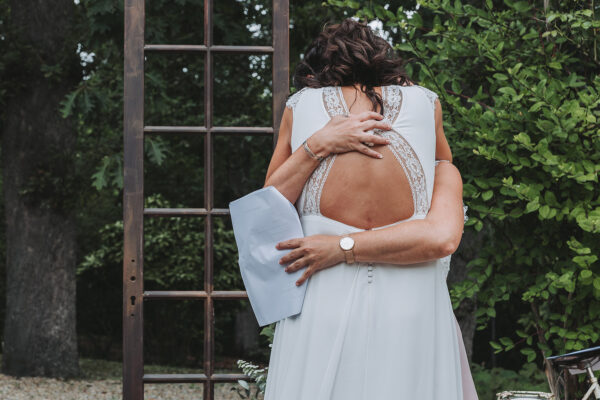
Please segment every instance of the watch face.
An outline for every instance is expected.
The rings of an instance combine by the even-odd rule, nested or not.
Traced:
[[[340,241],[340,245],[343,250],[350,250],[353,248],[354,244],[354,240],[350,237],[343,237]]]

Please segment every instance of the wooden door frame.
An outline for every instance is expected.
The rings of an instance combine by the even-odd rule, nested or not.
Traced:
[[[289,88],[289,0],[273,0],[272,46],[213,45],[213,0],[204,0],[204,43],[200,45],[145,44],[145,0],[124,0],[124,181],[123,204],[124,238],[123,269],[123,400],[143,400],[145,383],[175,383],[200,382],[204,384],[204,400],[214,400],[214,382],[234,382],[239,379],[250,380],[246,374],[214,374],[214,301],[229,299],[248,299],[245,291],[213,291],[213,216],[229,215],[229,208],[213,208],[214,183],[213,174],[213,135],[233,133],[250,135],[273,134],[273,149],[277,141],[280,122]],[[205,218],[204,291],[144,291],[143,278],[143,246],[144,242],[143,225],[145,216],[158,217],[175,217],[188,216]],[[145,301],[177,300],[194,299],[204,301],[204,374],[144,374],[143,349],[143,306]],[[144,137],[148,134],[182,133],[201,134],[204,138],[204,208],[166,209],[144,208]],[[205,126],[144,126],[144,58],[148,52],[201,52],[204,56],[204,83]],[[213,53],[272,54],[273,110],[272,127],[213,127]]]

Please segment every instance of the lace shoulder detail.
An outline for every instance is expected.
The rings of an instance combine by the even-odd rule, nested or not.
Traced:
[[[290,108],[293,111],[295,111],[295,108],[302,95],[309,87],[304,87],[290,96],[286,101],[286,107]]]
[[[381,136],[386,137],[390,142],[390,149],[403,168],[411,189],[413,200],[413,215],[426,215],[428,210],[429,206],[426,188],[426,177],[424,171],[417,155],[412,147],[399,131],[395,130],[381,132]]]
[[[343,95],[339,86],[328,86],[322,88],[322,99],[324,103],[325,107],[330,118],[332,118],[337,115],[349,115],[349,111],[343,99]]]
[[[413,215],[426,215],[429,206],[426,188],[426,177],[418,156],[401,132],[396,130],[384,131],[375,128],[373,132],[390,139],[390,148],[395,157],[402,167],[408,180],[412,193],[414,210]],[[336,156],[335,152],[326,157],[313,172],[306,182],[296,206],[301,215],[320,214],[320,200],[323,187]],[[322,101],[330,119],[338,115],[349,115],[349,110],[339,86],[322,87]],[[395,121],[402,107],[402,90],[399,85],[382,86],[382,96],[384,104],[384,119],[391,123]]]
[[[429,100],[431,104],[432,109],[436,110],[435,109],[435,101],[438,97],[437,93],[425,87],[419,85],[415,85],[419,88],[424,91],[425,94]]]
[[[382,91],[384,102],[385,107],[384,112],[384,118],[388,120],[392,124],[394,123],[401,110],[403,97],[402,92],[399,85],[391,85],[387,86],[383,86]]]
[[[323,187],[337,154],[333,152],[321,162],[309,177],[303,188],[299,198],[297,208],[300,215],[311,215],[313,214],[320,215],[320,200]],[[339,87],[329,86],[322,88],[322,100],[329,117],[332,118],[337,115],[347,115],[348,111],[343,100]]]
[[[440,261],[443,266],[445,275],[447,279],[450,269],[450,267],[451,255],[448,255],[438,260]]]

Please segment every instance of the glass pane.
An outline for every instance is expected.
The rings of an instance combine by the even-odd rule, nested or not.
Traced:
[[[148,44],[203,44],[204,36],[204,0],[184,0],[175,2],[171,1],[145,1],[145,8],[146,18],[145,27],[145,42]]]
[[[180,125],[187,126],[204,126],[204,55],[198,52],[188,53],[156,53],[150,52],[145,55],[144,78],[144,124],[148,126],[159,125],[176,126]]]
[[[214,282],[214,290],[245,290],[242,279],[238,263],[238,252],[230,216],[217,216],[213,218],[214,224],[213,228],[214,244],[214,263],[215,267],[213,276]]]
[[[238,360],[243,360],[256,365],[265,365],[269,361],[270,349],[267,336],[261,333],[262,329],[257,322],[248,300],[221,300],[215,301],[215,371],[219,373],[244,373],[238,365]]]
[[[222,54],[215,54],[213,67],[215,76],[214,91],[214,126],[221,126],[272,127],[272,56],[263,54]]]
[[[144,225],[144,290],[148,291],[159,290],[203,290],[204,278],[204,217],[189,216],[191,217],[159,217],[145,218]],[[151,203],[151,207],[162,206],[162,203]]]
[[[235,0],[220,0],[214,2],[214,43],[220,45],[266,45],[270,46],[272,43],[272,0],[247,0],[243,1]],[[229,23],[234,20],[236,23]]]
[[[203,399],[204,385],[203,383],[187,383],[165,384],[144,384],[144,400],[179,400],[188,399],[201,400]],[[220,400],[221,398],[215,396],[215,400]]]
[[[203,366],[204,304],[204,300],[146,300],[144,304],[144,374],[199,374],[204,373]]]
[[[228,383],[215,383],[215,400],[232,400],[253,399],[260,400],[264,399],[264,394],[258,392],[258,386],[252,381],[248,381],[248,389],[236,382]]]
[[[145,207],[154,208],[204,208],[204,144],[205,136],[201,134],[163,134],[145,135],[144,170],[144,187]]]
[[[255,190],[262,188],[264,184],[267,170],[273,153],[273,137],[269,135],[231,135],[223,134],[214,136],[214,168],[213,173],[215,178],[214,197],[215,206],[219,208],[228,208],[230,202]]]

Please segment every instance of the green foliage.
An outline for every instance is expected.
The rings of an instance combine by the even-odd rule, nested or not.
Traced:
[[[242,370],[242,372],[254,380],[257,386],[257,392],[253,395],[258,397],[258,393],[265,393],[267,379],[268,367],[262,368],[247,361],[239,359],[237,362],[238,367]],[[235,388],[238,394],[246,396],[241,398],[254,398],[251,392],[251,389],[246,381],[238,380],[238,382],[241,388]],[[269,343],[269,347],[272,347],[276,323],[273,323],[266,326],[261,330],[261,334],[267,337]]]
[[[496,394],[506,390],[520,390],[549,392],[548,384],[544,373],[533,363],[526,363],[519,371],[515,371],[501,368],[485,368],[481,365],[477,364],[471,364],[471,370],[474,382],[478,393],[478,397],[483,400],[492,400],[497,398]]]
[[[201,219],[192,217],[170,218],[145,218],[144,227],[144,290],[202,290],[204,282],[204,225]],[[123,220],[118,220],[101,227],[99,239],[94,250],[85,255],[77,270],[78,279],[83,290],[79,294],[88,312],[82,317],[85,322],[79,327],[80,333],[91,334],[115,335],[114,341],[121,337],[121,313],[115,313],[115,309],[120,309],[121,277],[123,250]],[[203,336],[202,311],[202,303],[195,300],[185,300],[158,306],[154,304],[145,307],[145,345],[153,351],[146,357],[147,361],[164,363],[185,361],[199,366],[201,361],[194,358],[193,354],[202,354]],[[214,275],[213,280],[215,289],[243,290],[243,285],[237,261],[238,256],[232,229],[226,225],[223,218],[214,218],[213,231],[214,239]],[[232,340],[235,316],[246,304],[242,302],[229,302],[226,309],[220,309],[215,330],[215,354],[224,354],[231,350],[226,347]],[[172,204],[159,195],[149,196],[145,207],[150,208],[171,208]]]
[[[563,2],[544,10],[522,1],[505,0],[501,5],[488,0],[482,6],[446,0],[419,1],[420,9],[413,13],[400,7],[394,12],[382,11],[381,6],[369,2],[355,13],[361,18],[382,20],[387,29],[401,31],[402,41],[394,45],[404,57],[413,57],[406,70],[412,77],[439,94],[444,114],[444,129],[463,177],[465,202],[471,211],[465,228],[480,231],[487,238],[478,258],[469,263],[469,279],[451,288],[454,306],[477,293],[478,305],[478,329],[484,329],[490,317],[496,317],[495,304],[511,299],[529,304],[526,312],[515,316],[515,335],[489,344],[498,352],[518,349],[531,363],[540,354],[547,356],[591,346],[600,339],[600,265],[597,260],[600,249],[600,198],[598,188],[598,173],[600,169],[600,83],[597,30],[600,25],[598,10],[587,9],[589,3]],[[351,1],[336,1],[334,5],[355,8]]]
[[[231,390],[237,392],[241,399],[259,399],[259,393],[264,393],[266,388],[266,375],[265,371],[269,368],[262,368],[249,362],[242,360],[238,360],[237,363],[238,367],[256,383],[255,393],[253,393],[251,388],[247,381],[243,380],[238,380],[238,384],[242,387],[232,387]]]
[[[204,224],[197,218],[184,217],[178,218],[157,218],[145,218],[144,228],[145,232],[144,239],[144,284],[155,290],[168,290],[184,286],[200,290],[203,284],[202,266],[204,262]],[[214,250],[214,262],[216,266],[214,278],[215,287],[244,288],[237,262],[238,255],[233,231],[226,226],[223,218],[213,218]],[[92,270],[119,266],[122,262],[123,221],[120,220],[106,225],[100,230],[101,240],[97,249],[86,255],[77,270],[78,276]],[[171,208],[170,204],[158,194],[147,198],[146,208]]]
[[[70,117],[78,121],[81,154],[86,155],[80,169],[88,171],[92,186],[99,190],[110,188],[122,189],[123,165],[123,45],[122,41],[123,1],[100,0],[92,2],[82,1],[78,6],[80,28],[82,32],[79,51],[95,54],[89,62],[82,62],[83,78],[78,87],[67,95],[62,102],[60,112],[64,118]],[[204,58],[193,53],[160,53],[146,52],[144,66],[144,125],[185,126],[204,126]],[[219,67],[215,69],[215,84],[213,97],[214,117],[212,123],[216,126],[269,126],[272,119],[270,112],[270,57],[262,55],[216,55],[213,63]],[[202,24],[203,0],[179,0],[174,8],[172,1],[158,0],[146,4],[145,43],[202,44]],[[254,1],[252,5],[233,0],[216,4],[214,11],[214,40],[216,44],[267,45],[271,40],[271,16],[266,10],[270,8],[269,0]],[[144,142],[145,161],[152,166],[161,166],[168,155],[177,156],[161,136],[145,135]],[[245,20],[232,29],[228,22],[232,20]],[[257,26],[261,29],[250,32],[250,28]],[[219,169],[215,177],[219,180]]]

